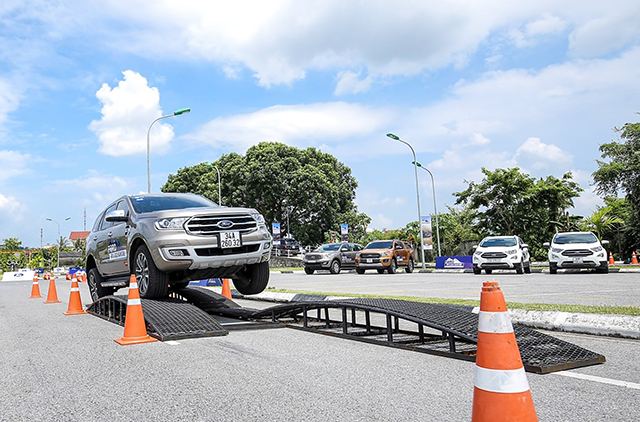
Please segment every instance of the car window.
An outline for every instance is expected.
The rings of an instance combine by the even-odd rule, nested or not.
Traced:
[[[370,243],[363,249],[391,249],[393,245],[393,241],[374,241]]]
[[[402,242],[396,242],[396,244],[395,248],[398,249],[404,249],[404,244],[403,246]]]
[[[570,234],[556,234],[553,242],[557,244],[587,243],[594,243],[598,242],[597,237],[592,233],[572,233]]]
[[[202,197],[195,195],[172,195],[168,196],[160,195],[142,195],[130,197],[134,209],[136,213],[145,213],[165,210],[193,208],[212,207],[217,207],[218,205]]]
[[[353,245],[353,250],[355,251],[359,251],[363,249],[362,245],[356,244]]]
[[[114,226],[115,224],[114,222],[110,222],[105,220],[105,216],[110,212],[116,209],[118,203],[114,203],[107,208],[102,216],[101,220],[102,220],[101,226],[101,230],[105,230],[109,228]]]
[[[99,230],[103,219],[105,214],[103,213],[99,215],[96,219],[92,228],[92,232],[95,232]]]
[[[334,251],[338,251],[340,247],[340,244],[334,243],[336,244],[326,244],[321,246],[316,250],[321,251],[327,251],[325,252]]]
[[[125,215],[129,216],[129,208],[125,200],[122,200],[118,202],[115,209],[117,210],[121,210],[125,211]],[[125,224],[125,222],[119,221],[117,222],[113,222],[114,227],[116,225]]]
[[[488,248],[489,247],[507,247],[516,246],[516,242],[515,238],[512,237],[508,238],[486,238],[481,242],[480,247]]]

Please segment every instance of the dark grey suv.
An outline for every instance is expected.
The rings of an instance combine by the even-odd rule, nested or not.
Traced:
[[[231,278],[236,289],[242,294],[258,294],[266,288],[269,278],[269,259],[272,240],[262,215],[253,209],[222,207],[198,195],[174,193],[129,195],[121,197],[108,206],[97,219],[87,240],[86,259],[87,281],[93,300],[111,294],[118,288],[127,286],[131,274],[136,274],[141,298],[158,298],[167,296],[170,288],[177,289],[186,287],[190,281],[212,278]]]

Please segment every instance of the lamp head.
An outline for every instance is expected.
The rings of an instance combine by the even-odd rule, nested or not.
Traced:
[[[189,108],[183,108],[176,110],[173,114],[176,116],[184,114],[190,113],[191,109]]]
[[[387,135],[386,136],[392,139],[396,140],[400,140],[400,138],[396,135],[392,133],[387,133]]]

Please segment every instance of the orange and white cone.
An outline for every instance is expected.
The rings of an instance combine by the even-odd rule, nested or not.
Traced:
[[[150,337],[147,332],[137,282],[135,275],[131,275],[130,279],[124,330],[124,334],[122,338],[113,340],[121,345],[128,345],[152,342],[156,342],[157,339]]]
[[[52,272],[50,279],[47,274],[44,279],[49,278],[50,281],[47,299],[44,303],[46,304],[55,303],[61,303],[57,296],[57,292],[55,282],[55,277]]]
[[[612,252],[610,252],[609,259],[609,265],[615,265],[614,256],[613,258]]]
[[[231,295],[229,279],[223,278],[222,281],[222,296],[223,296],[229,299],[232,299],[232,295]]]
[[[478,341],[474,382],[474,392],[472,422],[523,422],[538,421],[527,379],[511,322],[507,310],[503,294],[497,282],[483,282],[478,328]]]
[[[83,271],[82,276],[82,282],[87,283],[87,276],[86,271]]]
[[[632,255],[632,259],[631,264],[633,265],[637,265],[639,264],[635,250]]]
[[[69,304],[67,312],[62,313],[65,315],[70,315],[87,314],[87,312],[83,309],[77,279],[74,279],[71,284],[71,288],[70,295]]]
[[[66,276],[66,280],[71,280],[71,276],[69,272],[67,272]]]
[[[38,278],[37,274],[35,275],[34,275],[32,288],[31,295],[29,298],[40,298],[42,297],[40,292]]]

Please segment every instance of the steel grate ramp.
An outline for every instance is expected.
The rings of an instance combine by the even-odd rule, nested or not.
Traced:
[[[160,300],[141,299],[147,331],[149,335],[162,341],[214,336],[222,336],[229,333],[216,320],[204,311],[189,303],[174,297]],[[91,304],[86,311],[99,317],[123,326],[126,318],[127,296],[106,296]]]
[[[357,340],[375,344],[390,346],[471,361],[476,361],[478,316],[468,310],[447,305],[423,303],[388,299],[358,299],[314,301],[309,297],[304,301],[279,305],[253,312],[249,319],[269,319],[273,322],[286,323],[289,327]],[[605,356],[516,323],[513,328],[526,372],[545,373],[604,363]]]

